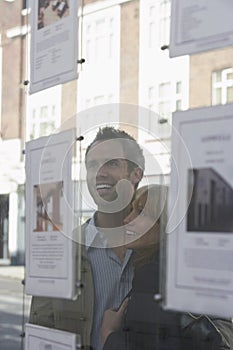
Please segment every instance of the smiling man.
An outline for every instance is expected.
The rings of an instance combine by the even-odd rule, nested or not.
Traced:
[[[85,160],[87,172],[87,182],[89,191],[98,207],[98,212],[97,216],[100,216],[99,212],[117,214],[120,212],[128,209],[128,205],[131,201],[133,194],[139,183],[142,177],[144,168],[144,158],[142,154],[142,151],[134,139],[124,131],[108,127],[104,127],[106,128],[100,129],[91,145],[87,148]],[[128,194],[126,202],[125,194]]]
[[[94,285],[94,304],[93,323],[91,335],[91,340],[92,348],[96,350],[102,349],[102,344],[100,334],[103,314],[108,305],[111,308],[118,308],[121,302],[129,292],[133,276],[133,269],[131,263],[131,251],[127,251],[125,247],[120,244],[124,225],[124,219],[129,213],[132,199],[135,191],[143,175],[144,167],[144,158],[141,149],[135,140],[123,130],[119,130],[111,127],[106,127],[99,130],[95,138],[87,149],[85,160],[87,172],[87,182],[89,191],[97,206],[97,210],[94,216],[86,227],[85,232],[85,241],[88,259],[90,263]]]
[[[101,204],[100,198],[104,199],[105,201],[110,202],[116,200],[118,196],[116,190],[116,186],[118,182],[123,179],[130,179],[127,160],[123,158],[125,158],[123,148],[119,141],[115,140],[109,140],[105,141],[98,141],[94,143],[92,147],[89,151],[86,158],[87,178],[87,182],[90,193],[93,197],[97,205]]]

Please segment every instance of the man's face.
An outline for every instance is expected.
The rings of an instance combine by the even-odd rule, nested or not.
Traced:
[[[88,153],[86,158],[87,180],[88,189],[96,204],[99,205],[103,200],[107,202],[111,202],[117,199],[119,190],[116,186],[119,181],[125,179],[130,183],[132,188],[132,182],[131,175],[128,170],[128,163],[125,158],[123,148],[121,144],[118,140],[107,140],[105,141],[97,141],[91,148]]]

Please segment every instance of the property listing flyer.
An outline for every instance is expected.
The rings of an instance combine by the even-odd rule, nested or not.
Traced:
[[[74,282],[75,271],[74,260],[75,248],[72,237],[73,227],[73,206],[71,174],[72,162],[72,143],[75,139],[73,129],[47,137],[43,137],[26,143],[26,292],[33,295],[52,296],[57,296],[67,298],[73,298],[75,294],[75,280]]]
[[[230,0],[204,0],[172,0],[171,25],[171,36],[169,48],[170,57],[174,57],[188,54],[192,54],[205,51],[212,50],[233,45],[233,33],[232,22],[233,2]]]
[[[77,348],[81,348],[80,336],[72,333],[44,327],[34,325],[30,324],[25,324],[25,350],[66,350],[76,350]]]
[[[30,17],[31,29],[30,54],[30,93],[33,93],[77,78],[78,43],[78,0],[52,1],[44,1],[34,0],[30,2],[31,4],[31,13]]]
[[[224,317],[233,317],[233,311],[233,206],[233,162],[232,158],[233,142],[233,105],[217,106],[173,113],[173,126],[174,130],[172,142],[172,150],[173,168],[171,176],[170,203],[178,202],[172,214],[172,206],[169,207],[169,213],[174,217],[170,219],[167,232],[167,263],[165,308],[204,314],[217,315]],[[185,156],[188,151],[190,160]],[[177,191],[177,182],[180,186]]]

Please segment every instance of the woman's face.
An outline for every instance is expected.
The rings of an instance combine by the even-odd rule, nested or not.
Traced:
[[[147,198],[147,192],[144,192],[139,198],[135,199],[132,205],[132,210],[129,214],[124,220],[126,235],[125,233],[126,239],[125,237],[126,243],[126,247],[132,249],[138,249],[147,247],[153,244],[158,243],[159,239],[159,223],[149,216],[144,209]]]

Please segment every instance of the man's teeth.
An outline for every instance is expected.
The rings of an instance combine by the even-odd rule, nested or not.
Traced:
[[[102,189],[110,189],[112,186],[108,184],[100,184],[96,186],[97,190]]]

